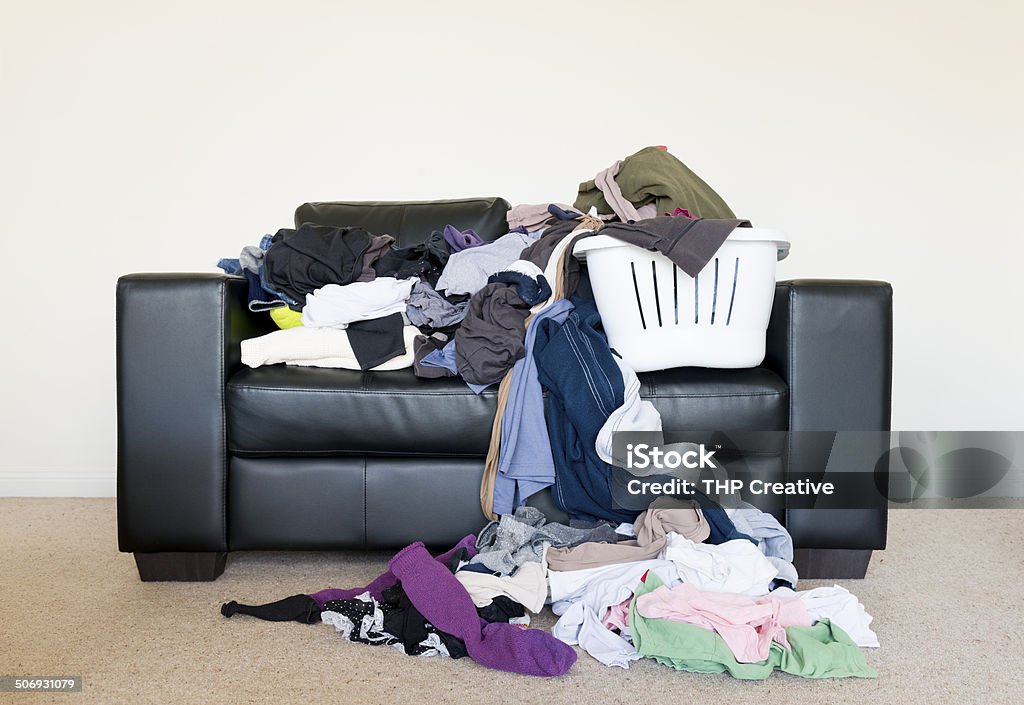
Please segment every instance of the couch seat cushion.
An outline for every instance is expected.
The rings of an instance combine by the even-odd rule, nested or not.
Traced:
[[[390,372],[368,372],[273,365],[239,371],[229,380],[227,390],[228,447],[235,455],[384,455],[485,457],[496,405],[495,386],[476,397],[460,378],[421,380],[410,369]],[[682,368],[642,374],[642,396],[651,400],[662,414],[666,430],[785,430],[788,416],[786,384],[768,369],[726,370]]]

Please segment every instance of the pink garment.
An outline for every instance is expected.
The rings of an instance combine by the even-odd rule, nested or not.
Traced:
[[[543,227],[548,220],[554,217],[548,210],[549,203],[540,204],[522,204],[514,206],[507,212],[506,219],[510,230],[523,226],[528,232],[533,232]],[[563,210],[574,210],[571,205],[560,203],[553,203]]]
[[[739,663],[756,663],[768,658],[770,645],[774,641],[789,649],[785,626],[811,626],[811,620],[803,601],[799,599],[782,600],[768,595],[754,599],[737,593],[716,593],[704,591],[684,582],[671,588],[664,586],[638,598],[636,606],[639,614],[649,618],[660,618],[687,623],[716,632],[721,635]]]
[[[687,209],[678,207],[671,213],[666,212],[664,215],[674,217],[684,217],[690,219],[696,219],[696,216],[693,216]]]
[[[629,622],[629,610],[634,596],[631,595],[621,603],[609,607],[601,621],[604,626],[610,630],[624,632],[628,630]]]

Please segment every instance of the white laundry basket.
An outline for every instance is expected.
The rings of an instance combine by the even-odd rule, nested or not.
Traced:
[[[611,346],[638,372],[686,366],[722,368],[745,368],[758,366],[764,359],[766,333],[774,297],[776,262],[789,254],[789,244],[779,231],[756,228],[736,228],[709,263],[695,278],[690,277],[665,256],[602,234],[583,239],[574,246],[574,255],[586,261],[595,299]]]

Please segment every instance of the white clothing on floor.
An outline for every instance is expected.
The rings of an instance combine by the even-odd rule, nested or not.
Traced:
[[[600,621],[607,609],[624,601],[632,595],[641,578],[648,570],[652,571],[668,586],[679,584],[680,580],[676,565],[667,560],[651,560],[573,571],[548,571],[551,590],[552,610],[561,617],[552,629],[552,635],[570,645],[577,644],[604,665],[628,668],[629,662],[640,659],[628,636],[615,634]]]
[[[745,539],[731,540],[718,545],[696,543],[674,532],[667,534],[667,545],[660,556],[676,564],[682,580],[704,590],[716,592],[733,592],[755,597],[768,594],[769,584],[778,574],[778,570],[768,561],[755,544]]]
[[[796,592],[787,588],[778,588],[770,594],[783,599],[794,596],[803,601],[813,621],[827,619],[844,630],[858,646],[876,648],[880,646],[877,636],[870,627],[873,617],[867,612],[857,597],[839,585]]]

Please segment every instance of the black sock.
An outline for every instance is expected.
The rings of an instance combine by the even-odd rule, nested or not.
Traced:
[[[241,604],[234,601],[223,604],[221,608],[221,614],[228,618],[237,613],[244,614],[268,621],[295,621],[309,624],[319,622],[321,609],[316,601],[308,595],[301,594],[282,599],[268,604],[253,606]]]

